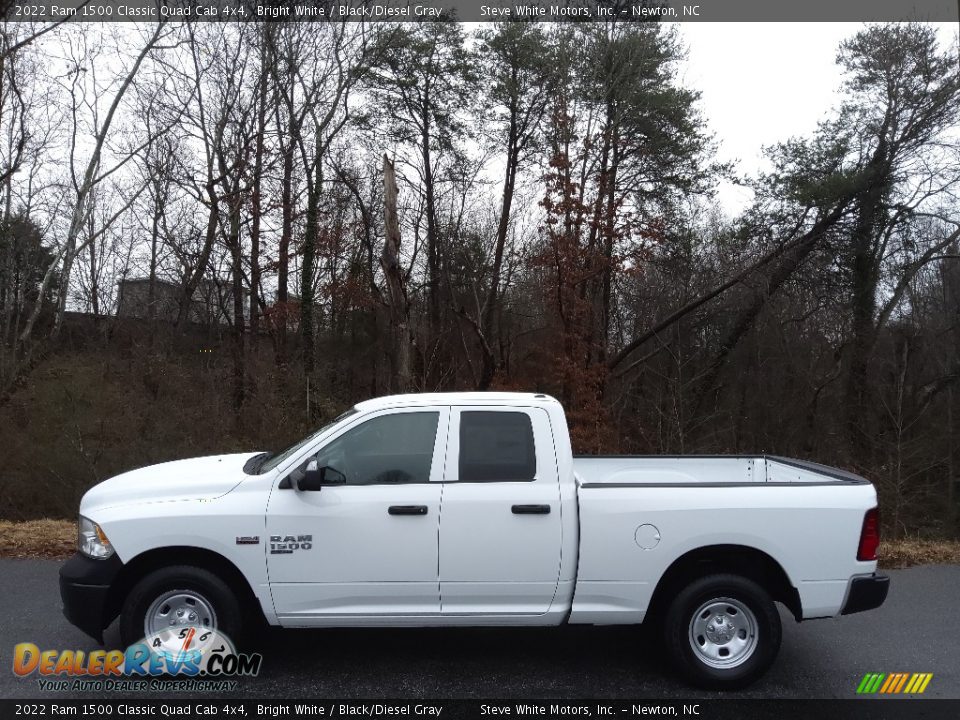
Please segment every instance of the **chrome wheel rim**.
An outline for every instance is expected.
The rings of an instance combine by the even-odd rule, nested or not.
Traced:
[[[727,669],[739,666],[748,660],[756,650],[758,638],[757,630],[758,624],[754,613],[740,600],[724,597],[709,600],[702,604],[692,616],[689,626],[689,642],[695,654],[700,661],[713,668]]]
[[[190,590],[171,590],[157,597],[147,610],[144,621],[144,635],[149,638],[159,638],[163,645],[176,644],[180,639],[180,631],[185,628],[208,629],[217,629],[216,615],[211,603],[200,593]]]

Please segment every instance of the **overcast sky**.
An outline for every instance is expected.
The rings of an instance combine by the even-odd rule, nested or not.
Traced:
[[[838,44],[864,26],[859,23],[678,23],[680,31],[690,53],[682,79],[687,86],[702,91],[702,108],[710,127],[719,141],[719,157],[723,160],[738,160],[741,172],[753,173],[762,167],[762,147],[798,135],[806,135],[815,129],[817,123],[836,102],[841,79],[835,60]],[[749,191],[725,184],[720,190],[719,201],[733,214],[751,198]],[[958,26],[954,22],[936,25],[943,44],[955,42]]]

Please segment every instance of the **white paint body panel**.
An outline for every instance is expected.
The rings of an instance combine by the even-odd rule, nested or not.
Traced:
[[[407,410],[387,409],[353,416],[323,442],[332,441],[371,418],[410,412],[438,413],[439,418],[429,482],[412,484],[392,484],[328,487],[319,492],[273,489],[266,512],[266,536],[312,535],[312,549],[288,554],[268,554],[268,567],[274,606],[282,624],[290,626],[323,626],[332,620],[373,615],[423,616],[440,614],[440,597],[438,575],[438,533],[443,465],[449,409],[438,405]],[[425,516],[400,516],[388,514],[389,506],[415,505],[427,507]]]
[[[155,469],[163,466],[146,467],[142,482],[137,470],[107,481],[86,494],[81,503],[80,514],[93,520],[103,527],[121,560],[126,563],[147,551],[186,547],[203,549],[219,554],[234,564],[249,582],[268,621],[275,625],[277,621],[270,593],[263,545],[236,545],[235,536],[262,536],[271,478],[244,475],[240,461],[233,468],[233,489],[217,497],[196,499],[187,491],[181,499],[166,498],[166,487]],[[124,478],[123,496],[128,499],[121,505],[107,496],[101,485],[116,482]],[[186,485],[192,475],[184,471],[189,465],[176,463],[184,472],[175,485]],[[205,486],[207,475],[205,471],[202,476],[193,478],[198,487]],[[170,563],[176,565],[178,553],[170,551]],[[141,496],[139,501],[131,499],[135,494]],[[200,462],[197,467],[206,467],[207,462]],[[153,500],[165,496],[163,501]]]
[[[446,456],[440,529],[440,556],[439,569],[443,615],[485,614],[516,615],[543,615],[551,608],[558,587],[563,533],[558,474],[552,433],[548,415],[541,407],[515,407],[463,406],[454,408]],[[457,473],[459,415],[472,410],[525,413],[531,420],[537,459],[536,479],[531,482],[460,482]],[[548,505],[552,512],[544,515],[517,515],[512,512],[512,505]]]
[[[702,486],[630,488],[580,488],[580,566],[570,622],[640,622],[660,577],[677,558],[697,548],[714,545],[740,545],[763,551],[778,562],[799,592],[804,618],[832,616],[840,611],[850,576],[874,572],[876,564],[855,561],[864,512],[876,503],[872,485],[798,485],[794,487],[706,487]],[[637,526],[648,523],[658,528],[661,540],[652,550],[643,550],[634,540]]]
[[[358,404],[352,414],[261,475],[246,475],[242,468],[251,453],[165,463],[119,475],[91,489],[83,499],[80,513],[101,525],[124,563],[148,551],[187,547],[213,551],[235,565],[248,580],[270,624],[293,626],[555,625],[564,622],[605,624],[642,622],[656,585],[671,564],[688,552],[711,545],[741,545],[765,552],[780,565],[800,596],[804,618],[839,614],[852,576],[874,573],[877,563],[855,560],[864,513],[877,503],[873,486],[827,468],[766,457],[647,457],[573,458],[562,406],[547,396],[515,393],[452,393],[386,397]],[[440,416],[429,477],[414,483],[327,487],[317,493],[280,488],[283,479],[326,445],[360,423],[380,415],[432,411]],[[527,482],[462,482],[458,476],[459,416],[469,410],[523,412],[531,417],[537,464],[535,480]],[[311,535],[311,549],[281,555],[269,553],[269,536]],[[549,514],[519,515],[510,512],[512,504],[550,505]],[[423,516],[395,516],[386,511],[393,505],[426,506]],[[258,537],[258,544],[237,544],[240,537]]]

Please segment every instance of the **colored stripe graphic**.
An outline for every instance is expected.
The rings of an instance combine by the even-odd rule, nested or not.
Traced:
[[[863,676],[856,690],[856,694],[923,694],[933,677],[933,673],[868,673]]]
[[[913,676],[904,691],[905,693],[918,694],[922,694],[932,678],[932,673],[920,673]]]
[[[881,687],[879,691],[882,694],[889,692],[892,687],[895,686],[900,677],[899,673],[893,673],[888,676],[886,680]]]
[[[876,692],[885,676],[884,674],[878,673],[866,673],[856,691],[859,694],[872,694]]]

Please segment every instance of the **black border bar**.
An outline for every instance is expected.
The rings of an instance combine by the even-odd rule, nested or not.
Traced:
[[[424,0],[0,0],[7,21],[54,22],[58,21],[127,22],[167,20],[216,21],[321,21],[412,22],[442,19],[472,22],[519,20],[554,22],[869,22],[906,21],[959,23],[960,7],[955,0]]]
[[[179,697],[164,699],[120,699],[101,695],[84,700],[48,696],[40,699],[0,699],[0,720],[19,718],[84,717],[91,718],[218,718],[398,718],[451,720],[463,718],[506,718],[527,717],[568,720],[573,718],[685,718],[692,720],[778,720],[840,718],[847,720],[951,719],[960,717],[960,699],[889,698],[877,696],[848,699],[817,700],[757,699],[719,699],[717,694],[705,698],[616,700],[600,699],[467,700],[463,699],[256,699],[203,696],[189,699]]]

